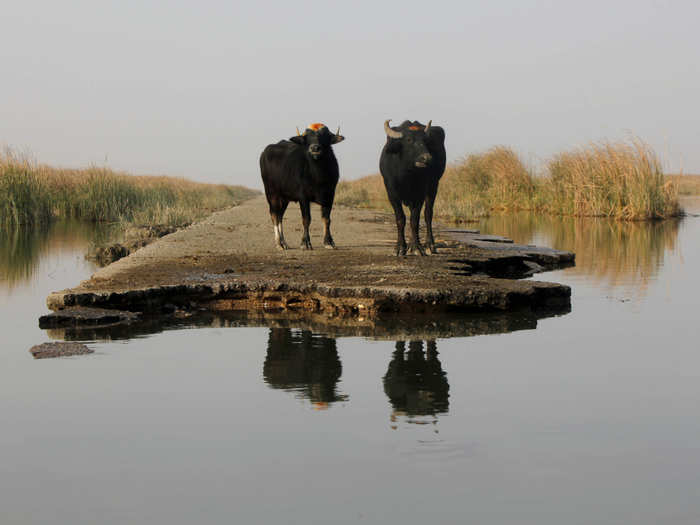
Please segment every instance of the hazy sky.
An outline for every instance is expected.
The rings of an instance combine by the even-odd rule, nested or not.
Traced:
[[[696,1],[567,1],[348,1],[344,2],[270,1],[57,1],[5,0],[0,15],[0,143],[31,152],[40,162],[75,167],[95,163],[139,173],[183,175],[196,180],[261,186],[257,156],[266,144],[288,137],[310,122],[321,121],[334,129],[339,124],[347,140],[335,148],[345,179],[376,172],[385,119],[416,119],[445,126],[449,160],[499,144],[510,145],[527,160],[536,163],[561,150],[604,138],[622,138],[631,132],[651,143],[671,170],[700,171],[700,4]]]

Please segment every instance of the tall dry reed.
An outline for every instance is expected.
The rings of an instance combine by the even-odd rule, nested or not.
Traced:
[[[448,166],[441,181],[434,212],[439,219],[454,222],[471,221],[498,211],[530,210],[557,215],[580,216],[603,216],[626,220],[654,219],[675,216],[680,213],[677,180],[664,176],[658,159],[651,148],[641,141],[635,139],[625,142],[602,142],[580,149],[556,155],[547,165],[544,173],[538,177],[511,148],[499,145],[483,153],[472,155]],[[346,205],[390,210],[380,175],[376,175],[353,181],[340,181],[337,202]]]
[[[604,142],[592,144],[587,147],[557,155],[548,163],[548,180],[543,189],[546,193],[545,209],[554,213],[577,216],[604,216],[627,220],[654,219],[667,217],[679,214],[678,185],[664,177],[660,162],[651,148],[638,139],[627,142]]]
[[[503,146],[497,146],[481,154],[472,154],[462,161],[448,166],[441,182],[435,209],[436,214],[443,218],[449,218],[454,221],[488,215],[492,210],[513,210],[530,209],[534,208],[535,184],[532,174],[517,154],[510,148]]]

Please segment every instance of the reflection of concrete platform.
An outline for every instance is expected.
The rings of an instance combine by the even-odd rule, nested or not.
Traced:
[[[512,312],[462,313],[445,314],[437,316],[425,315],[393,315],[373,319],[362,317],[329,317],[319,313],[295,312],[278,312],[268,313],[259,311],[241,312],[199,312],[191,314],[180,312],[173,315],[146,316],[132,322],[102,326],[65,326],[47,330],[47,334],[53,339],[71,341],[84,341],[129,339],[170,330],[207,327],[212,328],[257,327],[285,328],[306,330],[332,337],[361,337],[385,340],[422,340],[507,333],[522,330],[536,329],[538,320],[567,314],[571,309],[567,306],[550,309],[532,310],[528,308]]]
[[[392,255],[395,230],[392,217],[376,212],[342,208],[334,211],[332,227],[338,250],[324,250],[321,245],[318,209],[314,209],[312,240],[317,249],[312,251],[294,249],[284,252],[275,250],[266,201],[260,196],[234,208],[220,212],[185,230],[174,233],[101,270],[75,288],[53,293],[47,299],[48,308],[55,310],[77,305],[149,312],[180,309],[287,311],[304,311],[330,316],[350,316],[371,317],[391,313],[510,310],[526,307],[567,306],[570,300],[570,288],[557,284],[513,279],[573,264],[574,255],[568,252],[519,246],[478,235],[466,242],[455,241],[458,232],[438,233],[439,254],[425,257],[413,256],[398,258]],[[286,238],[290,244],[298,244],[301,228],[298,210],[291,206],[285,219]]]

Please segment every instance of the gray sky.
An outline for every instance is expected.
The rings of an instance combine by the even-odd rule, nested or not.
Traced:
[[[561,150],[603,138],[623,138],[631,132],[652,144],[665,161],[667,169],[700,172],[700,30],[700,2],[647,0],[621,1],[383,1],[309,2],[300,0],[163,2],[139,1],[11,1],[3,3],[0,19],[0,143],[32,152],[39,161],[62,166],[83,166],[94,163],[138,173],[183,175],[196,180],[261,186],[257,160],[264,145],[295,134],[295,127],[321,120],[334,129],[339,124],[347,140],[335,148],[341,164],[341,176],[349,179],[377,172],[378,155],[384,140],[382,120],[430,119],[446,128],[449,160],[499,144],[510,145],[527,160],[536,163]]]

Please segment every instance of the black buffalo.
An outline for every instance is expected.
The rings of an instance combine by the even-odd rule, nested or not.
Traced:
[[[304,230],[301,243],[302,249],[312,249],[309,233],[311,201],[321,205],[324,225],[324,246],[328,248],[336,247],[330,232],[330,215],[339,174],[338,163],[331,146],[345,139],[338,131],[334,134],[323,124],[311,124],[302,135],[297,131],[297,135],[266,147],[259,158],[262,178],[273,224],[277,246],[281,249],[288,249],[284,236],[282,226],[283,216],[290,201],[299,202]]]
[[[436,253],[432,227],[433,208],[439,182],[446,165],[446,154],[444,145],[445,133],[442,127],[431,125],[432,120],[425,126],[416,121],[404,121],[399,127],[390,127],[388,119],[384,125],[387,140],[380,157],[380,169],[390,202],[394,210],[398,232],[396,255],[406,255],[407,248],[404,232],[406,219],[402,205],[406,205],[410,210],[410,217],[412,236],[409,252],[417,251],[422,255],[426,255],[419,242],[419,224],[421,207],[425,201],[425,218],[427,233],[426,247],[429,253]]]

